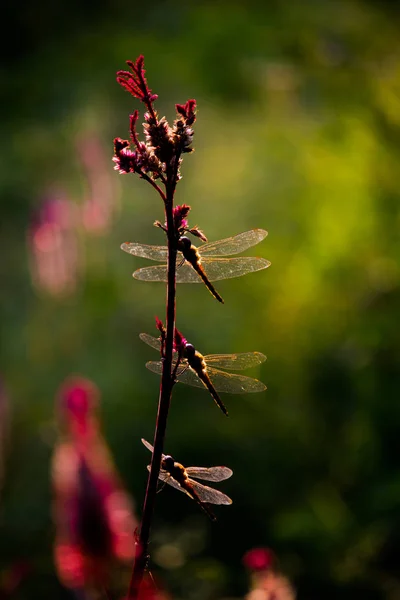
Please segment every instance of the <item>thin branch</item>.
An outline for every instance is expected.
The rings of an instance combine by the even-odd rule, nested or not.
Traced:
[[[160,469],[169,408],[174,381],[171,375],[172,369],[173,347],[175,327],[176,297],[176,264],[177,252],[173,216],[173,202],[176,184],[175,164],[172,168],[172,176],[168,177],[168,183],[166,187],[165,208],[165,215],[167,226],[168,254],[168,268],[166,322],[165,356],[164,357],[155,435],[153,445],[154,447],[144,503],[142,520],[139,541],[136,547],[135,561],[128,593],[128,600],[138,600],[140,587],[147,564],[148,558],[148,551],[151,523],[156,499],[158,478]]]

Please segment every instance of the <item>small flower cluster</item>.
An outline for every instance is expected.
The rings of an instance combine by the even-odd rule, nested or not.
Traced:
[[[176,104],[176,111],[182,117],[175,121],[173,130],[176,136],[180,141],[182,152],[187,153],[192,152],[191,144],[193,143],[193,129],[190,127],[194,124],[196,117],[195,115],[196,103],[195,99],[191,99],[186,102],[186,105]]]
[[[127,173],[137,173],[143,177],[147,176],[153,180],[160,179],[164,184],[167,180],[171,165],[175,166],[173,171],[176,182],[180,179],[179,167],[181,163],[180,154],[192,151],[193,133],[192,127],[196,118],[196,100],[188,100],[185,105],[177,104],[176,109],[178,115],[171,128],[165,117],[159,118],[152,103],[159,97],[152,93],[146,82],[143,55],[135,61],[126,61],[131,71],[118,71],[116,80],[130,93],[145,104],[147,111],[144,115],[145,122],[143,124],[145,143],[139,140],[136,127],[139,114],[136,110],[130,117],[130,141],[119,138],[114,139],[114,154],[115,170],[122,174]]]

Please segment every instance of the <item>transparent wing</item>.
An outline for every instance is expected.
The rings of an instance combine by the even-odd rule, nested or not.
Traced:
[[[152,445],[144,439],[142,438],[141,440],[144,446],[145,446],[152,454],[154,449]],[[162,454],[162,458],[165,458],[165,456],[166,455]]]
[[[236,374],[228,373],[209,367],[207,370],[211,380],[216,390],[220,392],[241,394],[246,393],[260,392],[266,389],[265,384],[256,379]],[[205,388],[205,386],[192,369],[190,367],[176,377],[179,382],[196,387]],[[161,375],[162,372],[162,365],[161,361],[151,361],[146,363],[146,367],[151,371]]]
[[[152,454],[154,449],[152,445],[144,439],[142,438],[141,440],[144,446],[145,446]]]
[[[194,480],[189,478],[188,482],[197,494],[199,498],[202,502],[211,503],[209,504],[227,505],[232,504],[232,500],[228,496],[216,489],[209,487],[197,482]]]
[[[217,482],[225,480],[231,477],[233,473],[232,469],[222,466],[217,466],[215,467],[206,468],[202,467],[187,467],[186,471],[189,476],[204,480]]]
[[[209,281],[215,281],[238,277],[267,268],[271,264],[268,260],[257,257],[241,257],[237,258],[204,258],[201,263]],[[167,269],[165,265],[159,265],[155,266],[141,268],[133,273],[133,277],[140,280],[155,282],[163,282],[167,281]],[[185,263],[181,267],[177,269],[177,283],[202,283],[202,280],[189,263]]]
[[[253,229],[237,235],[214,242],[206,243],[198,248],[201,256],[225,256],[239,253],[261,242],[268,234],[268,232],[262,229]]]
[[[266,388],[265,384],[256,379],[241,375],[228,373],[208,366],[207,371],[212,382],[216,390],[220,392],[231,393],[239,393],[237,394],[259,392],[264,391]]]
[[[167,261],[168,250],[167,246],[161,246],[141,244],[134,242],[132,243],[124,243],[119,247],[124,251],[135,256],[148,259],[162,262],[163,261]]]
[[[141,268],[134,272],[133,277],[140,280],[155,282],[159,281],[163,282],[167,282],[167,269],[166,265],[157,265],[157,266]],[[186,262],[177,268],[176,277],[177,283],[202,283],[202,280],[189,263]]]
[[[179,382],[185,383],[189,385],[202,388],[205,387],[195,372],[188,368],[184,364],[184,368],[180,373],[178,369],[178,373],[177,378]],[[146,368],[155,373],[161,375],[162,373],[162,361],[149,361],[145,364]]]
[[[146,333],[141,333],[140,335],[139,333],[139,338],[145,343],[151,347],[159,351],[161,350],[161,346],[160,339],[150,335]]]
[[[256,366],[262,363],[266,360],[266,356],[259,352],[246,352],[248,353],[228,354],[212,354],[204,356],[207,365],[214,367],[230,370],[242,370]]]

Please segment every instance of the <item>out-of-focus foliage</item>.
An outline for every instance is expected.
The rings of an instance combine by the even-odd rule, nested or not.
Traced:
[[[147,184],[112,171],[112,138],[128,136],[128,113],[138,106],[115,82],[115,72],[143,52],[150,86],[159,96],[158,111],[172,119],[174,103],[195,97],[199,105],[194,154],[186,158],[176,200],[192,204],[192,218],[212,241],[256,226],[270,230],[258,252],[273,262],[268,271],[219,284],[225,307],[214,302],[202,285],[178,287],[178,325],[188,339],[206,353],[259,350],[270,358],[255,374],[269,385],[265,395],[224,397],[231,417],[224,420],[204,391],[178,386],[172,403],[166,450],[186,464],[228,464],[235,473],[224,488],[235,503],[220,511],[217,527],[210,527],[185,496],[167,488],[158,496],[153,538],[154,568],[176,599],[201,600],[245,596],[248,587],[240,559],[252,545],[272,546],[302,599],[394,599],[400,596],[400,477],[399,473],[400,297],[399,238],[400,80],[399,14],[393,3],[356,0],[288,2],[131,2],[50,3],[35,4],[14,4],[3,37],[2,159],[0,163],[1,217],[0,255],[1,371],[13,414],[0,500],[0,586],[16,565],[25,565],[15,598],[67,597],[56,580],[52,559],[49,466],[54,437],[53,394],[67,374],[79,373],[95,381],[103,394],[102,412],[105,434],[122,477],[140,507],[145,489],[147,456],[139,438],[152,439],[159,382],[143,365],[154,355],[137,339],[140,331],[154,332],[154,315],[164,317],[164,286],[133,281],[130,274],[143,263],[120,252],[120,242],[162,243],[162,232],[151,225],[163,216],[160,200]]]

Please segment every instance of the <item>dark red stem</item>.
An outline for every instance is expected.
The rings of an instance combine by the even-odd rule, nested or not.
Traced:
[[[165,214],[167,226],[168,254],[168,267],[165,352],[160,389],[157,419],[153,445],[154,447],[144,503],[140,533],[128,595],[128,600],[138,600],[140,587],[147,564],[149,554],[148,550],[151,524],[156,498],[158,478],[160,469],[169,408],[174,381],[171,375],[175,324],[176,298],[176,264],[177,252],[173,218],[173,203],[176,184],[176,177],[170,176],[166,186],[165,207]],[[172,168],[172,173],[175,173],[175,164]]]

